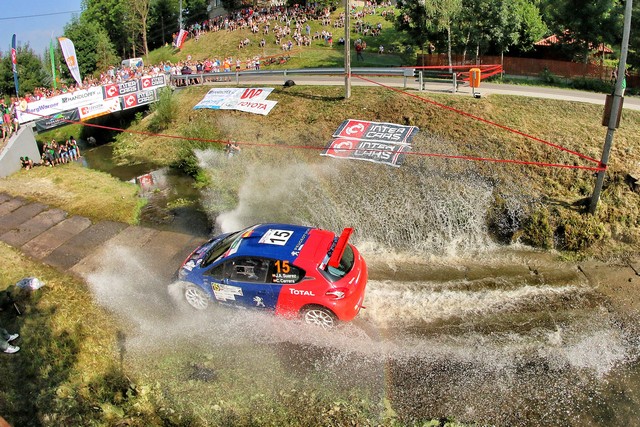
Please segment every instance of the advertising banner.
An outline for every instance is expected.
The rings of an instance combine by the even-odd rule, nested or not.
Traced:
[[[36,130],[39,132],[52,129],[61,126],[69,124],[68,120],[69,121],[78,121],[79,117],[77,108],[73,110],[71,110],[57,113],[48,118],[37,120],[35,123]]]
[[[155,76],[148,76],[140,78],[140,90],[146,90],[159,87],[166,86],[166,78],[164,74],[162,74]]]
[[[143,91],[132,93],[121,97],[121,108],[124,110],[151,103],[156,100],[156,91],[154,88],[153,90]]]
[[[383,142],[386,141],[396,143],[403,143],[410,144],[412,139],[418,132],[419,128],[415,126],[406,126],[390,123],[374,122],[350,119],[344,121],[332,135],[335,138],[352,138]]]
[[[116,98],[107,100],[97,103],[86,106],[82,106],[78,108],[80,120],[84,121],[89,119],[116,112],[121,110],[121,106],[120,99]]]
[[[17,66],[17,61],[16,38],[16,34],[13,34],[12,39],[11,57],[12,69],[16,94],[16,96],[19,96],[19,86]]]
[[[344,121],[333,134],[334,138],[320,155],[329,157],[361,160],[384,164],[397,167],[403,163],[406,155],[412,148],[410,144],[414,136],[419,132],[419,128],[415,126],[406,126],[390,123],[384,123],[350,119]]]
[[[252,113],[256,114],[267,115],[271,110],[277,103],[277,101],[265,100],[260,101],[235,101],[234,109],[240,111]],[[225,105],[224,109],[228,108]]]
[[[56,96],[60,101],[60,109],[67,110],[84,105],[102,102],[103,98],[102,89],[101,87],[95,87],[84,90],[78,90],[60,95]]]
[[[241,111],[264,115],[268,114],[278,101],[265,100],[273,90],[273,88],[212,88],[205,96],[193,109],[233,109]]]
[[[361,140],[344,138],[336,138],[330,142],[321,155],[335,158],[339,158],[361,160],[384,164],[397,167],[404,163],[405,153],[410,151],[411,147],[406,144],[402,144]]]
[[[106,85],[102,87],[104,99],[108,99],[136,92],[140,89],[139,84],[139,80],[130,80],[122,83],[118,83]]]

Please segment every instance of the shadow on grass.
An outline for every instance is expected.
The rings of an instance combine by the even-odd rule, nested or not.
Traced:
[[[43,292],[28,294],[12,292],[16,301],[14,309],[2,313],[1,321],[3,326],[12,333],[20,333],[20,337],[16,344],[22,348],[17,354],[0,356],[0,370],[3,375],[0,391],[0,407],[4,408],[2,414],[13,426],[39,426],[48,424],[42,418],[53,409],[58,387],[69,379],[70,371],[77,362],[78,343],[66,330],[56,335],[50,322],[56,311],[55,306],[44,311],[35,307]]]

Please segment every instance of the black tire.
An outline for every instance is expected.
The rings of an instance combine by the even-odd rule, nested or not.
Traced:
[[[321,327],[328,330],[333,328],[337,326],[338,320],[334,313],[330,310],[324,307],[318,306],[311,306],[304,308],[301,312],[302,320],[307,324]]]

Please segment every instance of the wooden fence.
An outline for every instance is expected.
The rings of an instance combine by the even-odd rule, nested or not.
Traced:
[[[554,75],[570,79],[580,77],[598,79],[606,81],[611,80],[612,73],[615,68],[591,63],[586,64],[566,61],[543,59],[511,57],[504,56],[503,70],[505,74],[525,76],[532,76],[539,77],[545,70]],[[416,66],[448,66],[448,59],[446,54],[418,54]],[[462,55],[452,55],[453,65],[467,65],[500,64],[501,60],[500,56],[482,56],[478,64],[474,59],[467,58],[463,61]],[[627,80],[628,87],[640,87],[640,75],[637,73],[632,73]]]

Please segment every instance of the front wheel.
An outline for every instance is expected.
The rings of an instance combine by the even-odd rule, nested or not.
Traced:
[[[317,307],[313,307],[305,308],[302,312],[302,317],[305,323],[311,325],[319,326],[325,329],[330,329],[334,328],[337,324],[337,319],[334,313],[327,309],[323,307],[315,306]]]
[[[192,284],[188,284],[185,288],[184,295],[187,302],[190,306],[198,310],[204,310],[208,307],[209,303],[209,298],[205,291],[204,291],[199,287]]]

